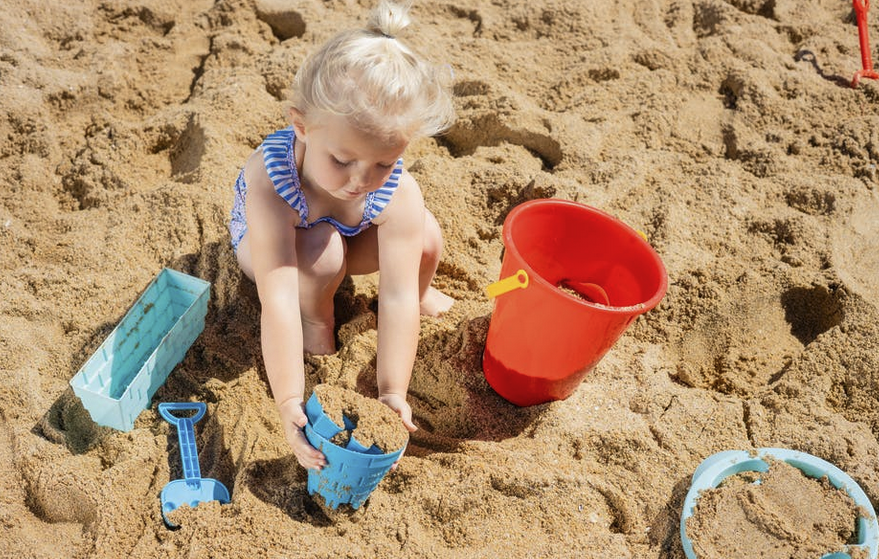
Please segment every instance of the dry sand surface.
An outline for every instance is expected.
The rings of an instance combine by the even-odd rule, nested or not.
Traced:
[[[0,558],[553,557],[680,558],[679,512],[694,468],[714,451],[775,446],[807,451],[839,466],[879,500],[879,175],[879,82],[847,86],[861,62],[851,3],[843,0],[491,0],[416,2],[408,43],[453,70],[459,121],[445,137],[413,143],[404,158],[445,231],[446,249],[435,284],[459,301],[443,319],[424,319],[409,399],[419,426],[401,463],[357,514],[328,519],[305,490],[306,475],[288,452],[267,387],[259,346],[258,299],[236,265],[225,229],[236,171],[265,135],[283,126],[285,88],[306,54],[337,30],[363,22],[372,3],[352,0],[6,0],[0,16]],[[501,400],[483,380],[481,357],[492,308],[483,289],[499,275],[502,219],[515,204],[541,197],[563,197],[601,208],[647,234],[669,270],[669,291],[659,307],[639,318],[568,400],[522,409]],[[67,384],[162,267],[174,268],[212,282],[206,328],[129,433],[94,426]],[[308,384],[331,383],[374,395],[375,277],[346,282],[338,295],[339,353],[307,361]],[[197,426],[202,475],[220,480],[232,491],[232,504],[207,503],[181,513],[183,528],[171,532],[162,525],[158,494],[166,483],[181,476],[173,429],[156,412],[157,401],[206,401],[209,413]]]

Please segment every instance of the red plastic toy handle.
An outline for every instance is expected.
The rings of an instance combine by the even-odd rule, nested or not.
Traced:
[[[853,5],[856,15],[858,29],[862,63],[862,69],[867,70],[872,70],[873,68],[868,36],[867,15],[869,8],[869,0],[853,0]]]
[[[869,0],[853,0],[853,8],[855,12],[857,22],[862,65],[862,69],[855,74],[851,84],[853,88],[857,86],[860,79],[864,78],[879,79],[879,73],[874,71],[868,35],[867,13],[869,9]]]

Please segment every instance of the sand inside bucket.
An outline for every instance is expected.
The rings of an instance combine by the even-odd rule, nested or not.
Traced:
[[[724,559],[732,557],[761,557],[769,559],[785,559],[793,557],[821,557],[826,554],[843,550],[845,544],[855,544],[857,507],[844,490],[835,488],[827,478],[815,479],[804,475],[802,471],[782,461],[772,460],[768,472],[743,472],[725,479],[717,488],[704,491],[700,494],[693,516],[688,519],[686,529],[698,559]]]
[[[376,445],[385,453],[397,451],[407,443],[409,435],[399,416],[392,410],[375,399],[366,397],[351,390],[326,384],[319,384],[313,389],[324,411],[337,425],[344,426],[343,416],[348,418],[356,427],[351,430],[344,430],[331,439],[333,443],[344,447],[351,436],[367,448]]]

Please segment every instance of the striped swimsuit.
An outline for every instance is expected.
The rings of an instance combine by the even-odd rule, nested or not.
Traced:
[[[377,190],[366,194],[364,209],[360,223],[355,226],[349,226],[341,223],[330,216],[323,216],[312,222],[308,222],[308,205],[301,188],[294,152],[295,134],[292,126],[269,135],[258,148],[263,154],[266,169],[276,192],[299,214],[300,222],[296,227],[307,229],[323,222],[331,223],[344,237],[356,235],[371,225],[373,220],[384,210],[398,186],[402,171],[402,158],[398,160],[390,176],[383,186]],[[235,194],[229,227],[233,249],[237,250],[238,246],[246,231],[245,206],[247,187],[242,169],[235,184]]]

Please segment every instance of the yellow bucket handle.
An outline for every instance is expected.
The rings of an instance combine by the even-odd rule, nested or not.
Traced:
[[[527,272],[520,268],[516,273],[491,284],[486,287],[486,291],[489,298],[494,298],[516,289],[523,289],[528,287],[530,281]]]

